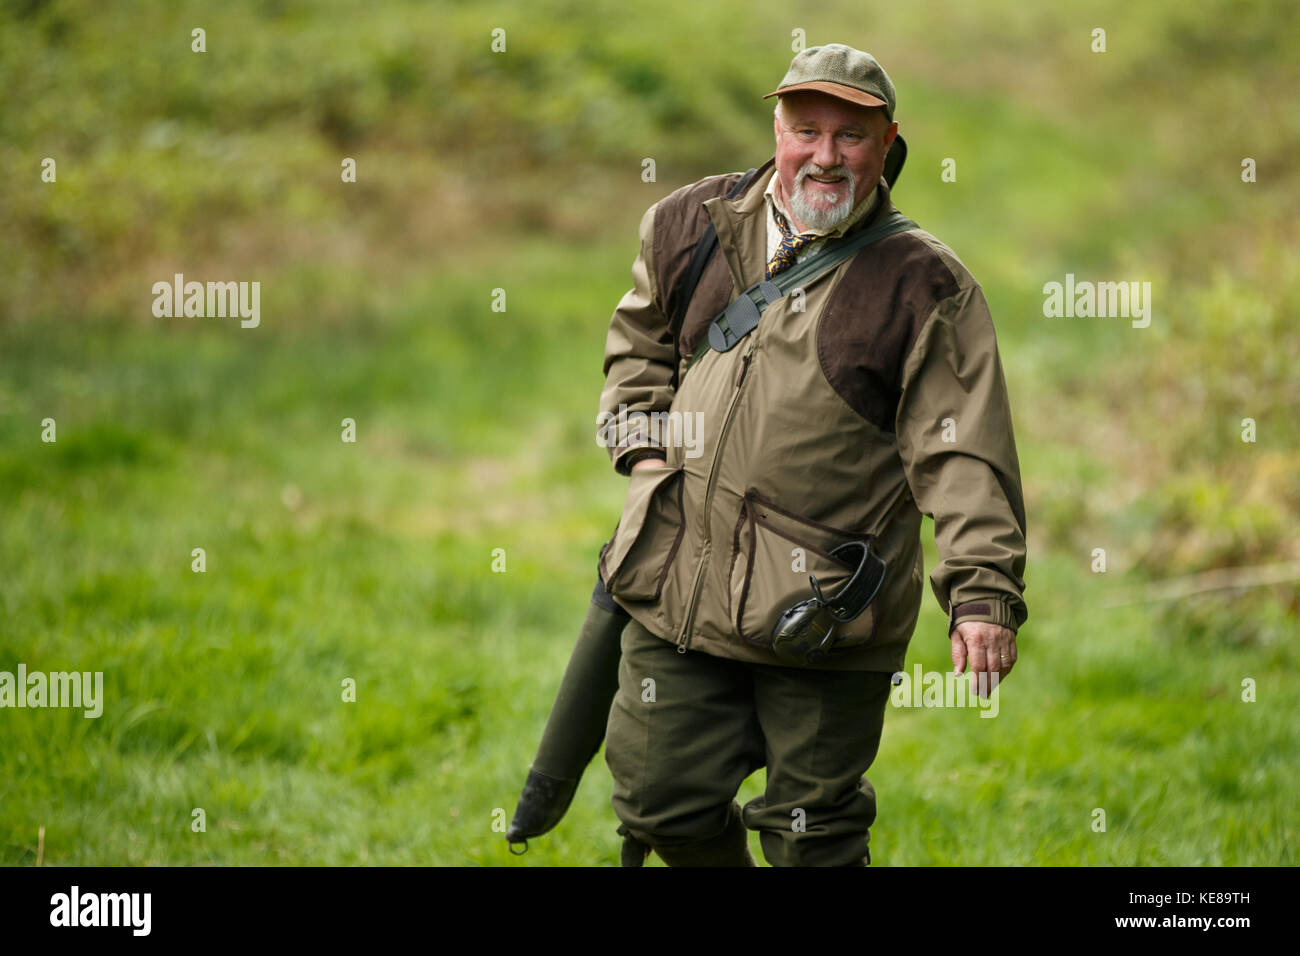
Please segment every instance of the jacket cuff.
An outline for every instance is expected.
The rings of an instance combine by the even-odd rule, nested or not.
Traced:
[[[658,457],[666,460],[666,452],[660,447],[644,441],[633,444],[631,443],[613,449],[612,454],[615,470],[621,475],[630,475],[632,466],[640,459],[648,457]]]
[[[968,600],[950,606],[948,634],[950,638],[958,625],[970,621],[996,624],[1007,628],[1015,634],[1027,616],[1022,602],[1013,602],[1005,596]]]

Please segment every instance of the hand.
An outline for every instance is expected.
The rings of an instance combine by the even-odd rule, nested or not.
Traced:
[[[967,621],[958,625],[951,635],[951,650],[955,673],[962,673],[969,658],[972,680],[979,682],[978,674],[987,674],[982,680],[988,693],[1011,671],[1018,657],[1015,633],[1006,627],[990,623]],[[979,697],[986,697],[987,693],[980,693]]]
[[[635,471],[644,468],[649,468],[666,467],[666,461],[663,457],[653,456],[640,459],[631,467],[631,471]]]

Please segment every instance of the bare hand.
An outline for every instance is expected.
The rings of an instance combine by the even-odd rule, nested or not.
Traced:
[[[979,696],[984,697],[1004,678],[1010,673],[1018,657],[1015,633],[1006,627],[990,623],[967,621],[958,625],[951,635],[951,650],[955,673],[962,673],[969,658],[972,680],[983,685]]]

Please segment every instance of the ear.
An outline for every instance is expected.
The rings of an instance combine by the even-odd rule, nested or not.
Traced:
[[[886,151],[887,151],[896,137],[898,132],[898,126],[897,122],[891,122],[885,130],[884,135],[883,144]]]

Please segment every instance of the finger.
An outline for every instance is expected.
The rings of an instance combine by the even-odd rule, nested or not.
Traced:
[[[987,698],[996,686],[1001,677],[1001,666],[996,645],[991,644],[986,647],[981,647],[978,653],[983,665],[977,675],[973,672],[972,677],[977,679],[973,686],[974,691],[981,698]]]
[[[1008,674],[1014,662],[1007,646],[999,641],[996,647],[997,661],[996,673],[999,680]]]
[[[1015,636],[1013,632],[1006,640],[1000,643],[999,657],[1001,670],[1003,678],[1010,673],[1018,658],[1018,654],[1015,642]]]
[[[995,674],[1000,674],[1004,665],[1001,661],[1001,651],[997,642],[991,642],[985,652],[987,666],[987,670],[990,675]]]
[[[951,635],[951,654],[954,666],[954,673],[960,674],[964,669],[966,661],[967,655],[965,644],[960,635],[955,632]]]
[[[981,687],[987,687],[988,679],[988,659],[987,650],[983,643],[982,635],[977,631],[968,633],[969,687],[970,693],[979,694]]]

